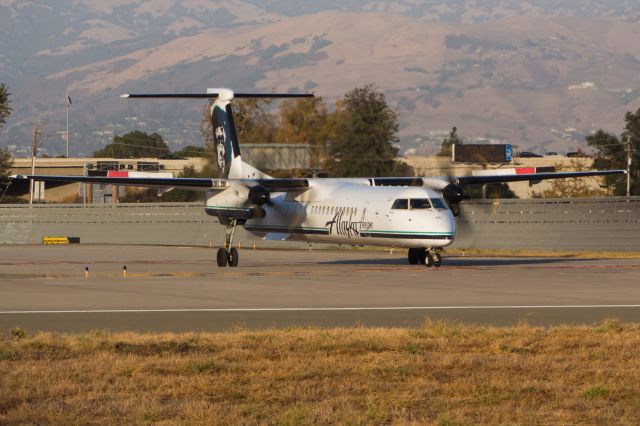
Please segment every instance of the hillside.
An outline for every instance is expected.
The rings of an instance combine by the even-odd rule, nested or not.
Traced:
[[[221,3],[198,0],[160,2],[120,0],[109,3],[79,0],[72,7],[0,0],[0,17],[4,27],[0,48],[0,73],[10,86],[14,101],[15,114],[0,135],[0,145],[29,146],[31,122],[38,116],[45,124],[43,143],[48,153],[61,153],[64,144],[58,132],[64,130],[64,96],[67,85],[74,103],[71,108],[72,153],[89,153],[115,135],[133,128],[159,132],[174,146],[199,143],[200,104],[192,102],[146,103],[120,100],[117,95],[124,92],[159,91],[201,91],[208,87],[227,86],[242,90],[314,91],[331,102],[352,88],[372,81],[383,91],[400,116],[403,151],[418,153],[433,152],[443,133],[456,124],[463,136],[507,140],[525,149],[564,151],[573,150],[586,134],[598,127],[620,132],[625,112],[640,107],[640,83],[639,6],[632,2],[612,1],[586,6],[580,2],[552,1],[531,3],[513,2],[393,2],[357,1],[347,7],[336,1],[304,7],[296,2],[269,3],[245,1]]]

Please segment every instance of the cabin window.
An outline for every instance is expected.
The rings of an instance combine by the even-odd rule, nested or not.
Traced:
[[[447,207],[444,202],[441,198],[431,198],[430,200],[433,205],[434,208],[437,209],[447,209]]]
[[[426,198],[422,199],[423,198],[417,199],[419,198],[413,199],[414,198],[410,199],[410,205],[411,209],[430,209],[431,207],[431,203],[430,205],[429,199]]]
[[[395,200],[392,206],[392,209],[408,209],[408,199],[399,199]]]

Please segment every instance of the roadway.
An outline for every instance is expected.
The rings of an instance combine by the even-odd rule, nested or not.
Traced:
[[[99,329],[149,331],[221,331],[239,328],[253,329],[298,326],[419,326],[429,319],[443,319],[481,324],[508,325],[523,321],[537,325],[594,323],[612,317],[628,321],[640,321],[640,259],[589,259],[529,257],[482,257],[444,256],[444,267],[434,268],[407,264],[404,252],[345,250],[339,251],[317,250],[241,250],[239,268],[216,268],[214,249],[185,247],[89,245],[50,246],[0,246],[0,332],[5,333],[14,326],[21,326],[29,332],[44,331],[75,332]],[[123,266],[127,266],[127,276],[123,277]]]

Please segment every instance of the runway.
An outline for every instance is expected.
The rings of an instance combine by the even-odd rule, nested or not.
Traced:
[[[239,328],[253,329],[300,326],[419,326],[429,320],[445,319],[480,324],[507,325],[525,321],[531,324],[593,323],[613,317],[628,321],[640,321],[640,259],[600,259],[444,256],[444,267],[434,268],[407,264],[404,252],[345,250],[277,250],[263,251],[241,250],[239,268],[218,268],[215,264],[215,249],[181,247],[89,245],[49,246],[0,246],[0,330],[5,334],[11,327],[20,326],[31,332],[41,331],[74,332],[100,329],[148,331],[221,331]]]

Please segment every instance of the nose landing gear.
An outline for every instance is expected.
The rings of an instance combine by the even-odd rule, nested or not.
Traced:
[[[433,267],[431,266],[440,267],[442,264],[442,257],[439,250],[431,248],[426,249],[416,248],[410,248],[408,251],[408,262],[413,265],[418,264],[423,264],[427,267]]]
[[[428,267],[433,267],[431,266],[440,267],[442,264],[442,259],[441,254],[437,251],[433,249],[427,249],[426,252],[426,260],[425,265]]]
[[[235,231],[237,224],[237,219],[231,219],[229,223],[225,228],[225,243],[224,248],[219,248],[217,254],[217,265],[220,267],[230,266],[231,267],[236,267],[239,262],[239,257],[237,248],[232,247]]]

